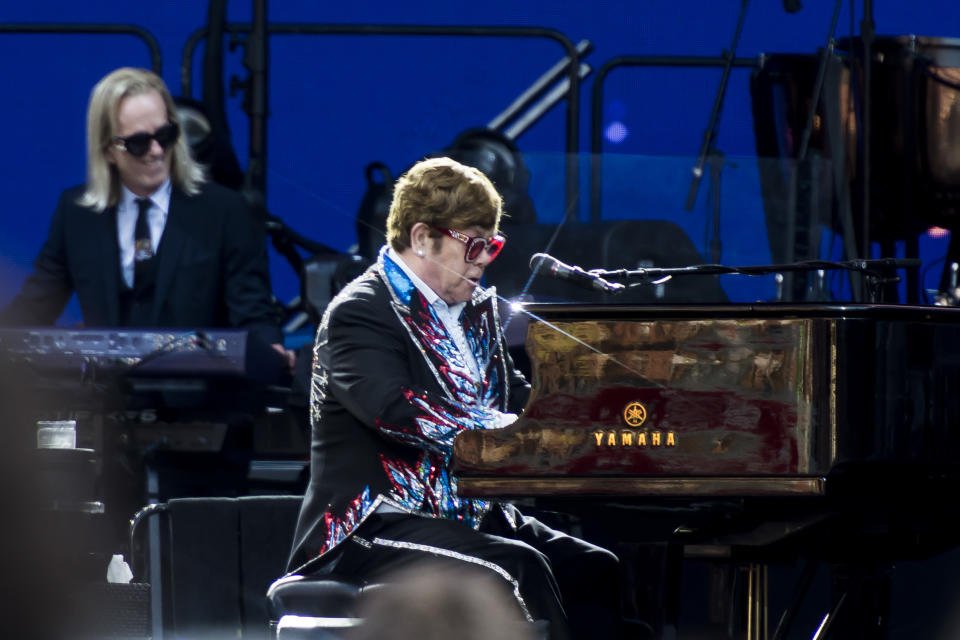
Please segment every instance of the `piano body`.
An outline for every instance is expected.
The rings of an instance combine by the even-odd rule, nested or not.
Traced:
[[[520,419],[505,429],[462,432],[454,443],[454,464],[461,495],[521,499],[604,522],[619,538],[650,541],[662,538],[685,547],[726,545],[727,551],[789,549],[792,554],[812,553],[831,560],[876,563],[895,558],[919,556],[957,544],[949,526],[960,451],[960,309],[893,305],[842,305],[590,306],[567,304],[534,304],[525,344],[531,361],[532,395]]]

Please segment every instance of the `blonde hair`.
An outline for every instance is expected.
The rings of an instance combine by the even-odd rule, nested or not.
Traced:
[[[418,222],[455,229],[478,227],[497,233],[502,211],[502,199],[489,179],[476,168],[464,165],[447,157],[424,160],[418,163],[397,180],[387,220],[387,239],[393,249],[399,252],[410,246],[410,229]],[[431,229],[431,236],[438,237],[440,233]]]
[[[87,113],[87,187],[77,203],[99,212],[118,203],[120,196],[120,180],[115,166],[108,162],[106,152],[118,129],[117,115],[120,102],[127,97],[155,91],[162,97],[170,121],[180,123],[175,103],[162,79],[150,70],[126,67],[110,72],[96,84],[91,93]],[[206,178],[203,167],[192,158],[185,136],[181,134],[172,150],[171,177],[172,184],[190,195],[195,195]]]

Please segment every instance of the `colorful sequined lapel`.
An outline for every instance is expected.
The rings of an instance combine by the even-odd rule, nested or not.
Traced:
[[[450,398],[461,403],[497,408],[505,406],[506,398],[501,398],[501,379],[502,361],[497,334],[495,295],[491,289],[476,292],[471,302],[466,305],[462,320],[467,343],[480,367],[482,380],[476,383],[462,373],[467,367],[462,354],[433,309],[398,265],[383,251],[380,257],[379,266],[392,294],[394,309],[412,339],[419,347],[438,383]]]

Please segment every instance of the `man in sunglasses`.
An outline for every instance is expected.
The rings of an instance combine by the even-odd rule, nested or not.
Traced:
[[[92,327],[153,327],[174,328],[243,327],[264,344],[279,345],[282,339],[270,286],[263,225],[256,221],[239,194],[205,180],[203,168],[193,160],[179,124],[174,102],[161,78],[146,69],[121,68],[105,76],[92,90],[87,113],[87,183],[63,193],[53,217],[48,236],[19,295],[0,314],[0,325],[51,325],[62,312],[72,292],[77,294],[85,325]]]
[[[90,93],[87,116],[87,183],[64,192],[54,213],[47,238],[20,293],[0,314],[0,325],[29,326],[54,324],[73,293],[77,295],[86,327],[145,327],[171,329],[240,328],[248,330],[247,350],[260,365],[257,375],[284,381],[293,359],[285,352],[269,279],[264,225],[255,218],[240,194],[205,180],[204,169],[193,160],[179,124],[174,102],[160,77],[147,70],[121,67],[102,78]],[[139,469],[139,458],[121,462],[118,455],[105,457],[102,484],[117,539],[122,541],[129,517],[144,503],[136,484],[143,479],[127,469]],[[213,481],[232,490],[246,481],[249,446],[241,444],[214,460],[205,461],[210,474],[199,480],[181,479],[176,459],[168,467],[172,481],[164,486],[171,496],[208,492]],[[226,447],[249,431],[249,418],[238,412],[222,419],[241,428],[231,431]]]
[[[511,423],[528,400],[529,386],[510,360],[501,332],[495,291],[480,286],[484,271],[501,250],[505,239],[497,233],[502,210],[502,198],[482,172],[443,157],[417,163],[397,182],[387,221],[387,245],[381,249],[376,263],[339,293],[329,305],[320,326],[314,348],[311,412],[312,429],[311,476],[300,514],[288,568],[291,573],[322,575],[331,571],[373,583],[396,570],[442,563],[454,568],[482,568],[496,579],[527,620],[548,620],[551,638],[614,638],[619,623],[618,560],[611,552],[550,528],[512,507],[459,497],[450,467],[453,438],[464,429],[495,429]]]

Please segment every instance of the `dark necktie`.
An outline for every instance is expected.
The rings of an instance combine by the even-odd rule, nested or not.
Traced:
[[[151,206],[151,200],[147,198],[137,198],[136,202],[138,207],[138,215],[134,235],[135,246],[134,261],[134,283],[142,279],[142,276],[154,255],[154,249],[152,243],[148,221],[148,211]]]

